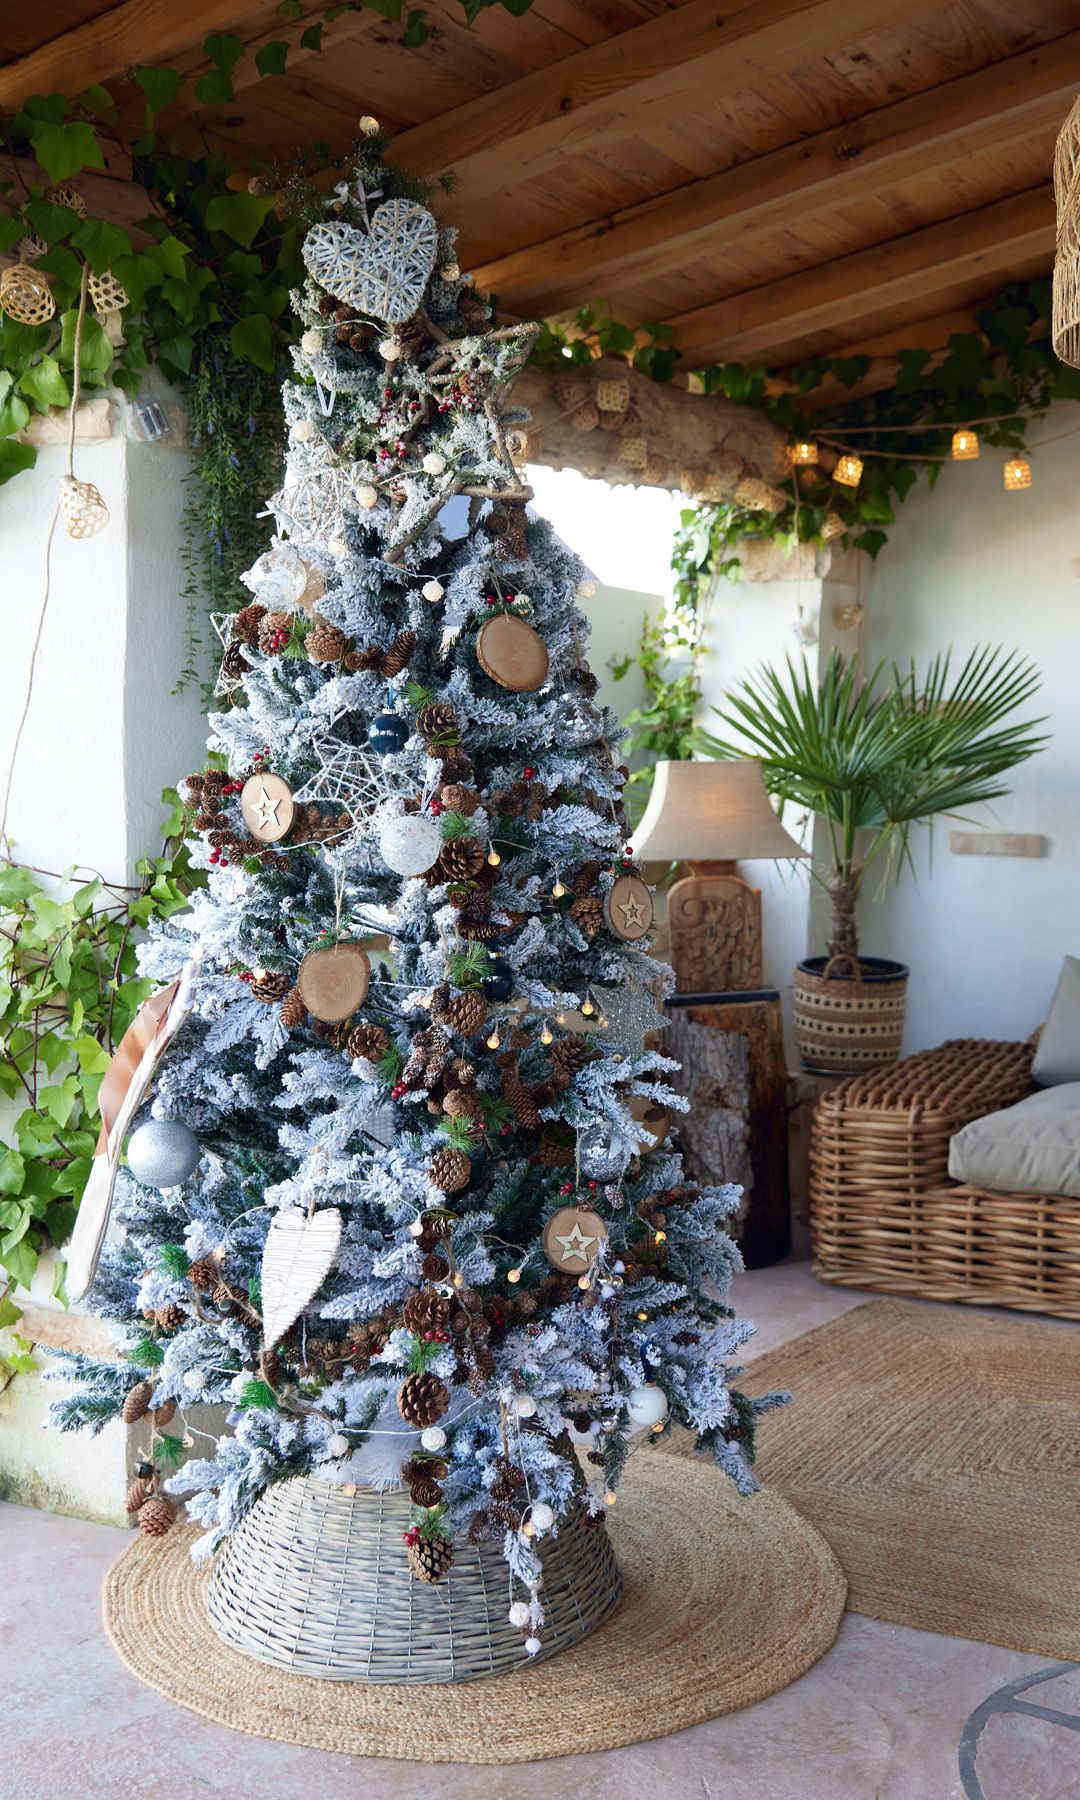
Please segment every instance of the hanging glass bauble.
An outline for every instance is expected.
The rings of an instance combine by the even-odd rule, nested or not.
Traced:
[[[178,1186],[193,1173],[201,1157],[201,1147],[195,1133],[181,1120],[150,1118],[133,1133],[128,1144],[128,1165],[135,1178],[146,1185],[162,1189]]]
[[[312,571],[294,548],[285,544],[278,544],[262,554],[243,578],[246,584],[257,596],[261,603],[271,608],[293,609],[299,605],[306,591]]]
[[[661,1423],[667,1418],[669,1407],[667,1395],[659,1385],[650,1382],[632,1390],[626,1397],[626,1406],[632,1432],[651,1428]]]
[[[604,734],[604,721],[600,711],[589,699],[568,695],[557,704],[552,715],[552,734],[555,745],[560,748],[573,749],[589,747],[602,741]]]
[[[604,1182],[621,1180],[629,1161],[629,1153],[617,1139],[608,1124],[599,1122],[583,1130],[579,1139],[578,1152],[581,1171],[588,1179]]]
[[[489,1001],[504,1002],[510,999],[514,991],[515,979],[514,972],[510,964],[500,957],[490,957],[488,971],[482,980],[482,990]]]
[[[425,814],[406,814],[389,819],[381,828],[379,840],[380,854],[389,868],[402,876],[411,877],[425,874],[437,860],[442,848],[442,832],[436,821]]]
[[[396,753],[403,749],[410,735],[409,725],[395,712],[387,710],[380,713],[372,720],[368,733],[369,741],[373,749],[380,755]]]

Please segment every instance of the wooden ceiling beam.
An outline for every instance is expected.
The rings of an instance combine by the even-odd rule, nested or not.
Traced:
[[[493,196],[525,172],[533,182],[558,165],[570,165],[623,139],[630,139],[692,104],[711,105],[740,89],[856,42],[861,36],[910,21],[914,14],[936,10],[927,0],[848,0],[840,10],[834,0],[739,0],[723,13],[712,0],[688,0],[687,4],[521,78],[400,134],[393,143],[393,158],[428,176],[453,169],[463,199],[471,204]]]
[[[1049,268],[1054,242],[1054,211],[1052,187],[1046,185],[707,305],[669,319],[679,349],[694,360],[767,360],[777,344],[842,327],[847,331],[889,307],[920,302],[951,285],[977,278],[985,281],[986,292],[1009,277],[1019,262],[1044,254]]]
[[[722,240],[785,230],[795,215],[802,219],[876,196],[885,187],[1001,149],[1061,122],[1080,84],[1080,35],[1079,31],[838,126],[474,268],[478,285],[501,296],[516,312],[535,313],[579,306],[621,270],[631,269],[636,284],[722,246]]]
[[[0,110],[16,110],[29,95],[59,93],[74,96],[95,83],[108,82],[134,65],[172,62],[216,31],[231,31],[246,39],[265,29],[275,17],[279,0],[187,0],[180,6],[173,0],[124,0],[122,4],[53,39],[24,56],[0,67]]]

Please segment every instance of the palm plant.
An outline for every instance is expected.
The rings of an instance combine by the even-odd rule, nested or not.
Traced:
[[[834,650],[820,683],[804,658],[801,668],[788,658],[786,672],[764,665],[726,696],[725,706],[712,709],[737,738],[703,733],[702,744],[716,758],[760,757],[767,787],[778,800],[808,809],[826,823],[830,869],[818,874],[832,901],[828,956],[858,960],[857,899],[872,867],[889,881],[911,864],[910,828],[1006,794],[1005,772],[1039,751],[1048,739],[1032,734],[1042,720],[1001,723],[1040,687],[1039,671],[1016,652],[982,646],[971,653],[954,679],[948,653],[934,658],[924,676],[879,662],[866,679]]]

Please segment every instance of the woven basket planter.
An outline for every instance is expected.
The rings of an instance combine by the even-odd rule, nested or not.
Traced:
[[[896,1061],[901,1050],[909,969],[905,965],[885,959],[861,956],[855,969],[850,958],[813,957],[797,964],[794,987],[794,1030],[800,1055],[807,1068],[827,1073],[850,1074],[863,1072]]]
[[[575,1515],[542,1545],[544,1625],[543,1646],[536,1659],[524,1656],[521,1632],[508,1623],[511,1581],[499,1545],[455,1539],[453,1564],[446,1578],[429,1587],[411,1576],[402,1540],[412,1514],[408,1494],[361,1489],[354,1497],[313,1478],[295,1478],[271,1485],[244,1519],[213,1566],[206,1605],[215,1630],[234,1650],[299,1675],[368,1683],[452,1683],[499,1675],[551,1656],[584,1638],[611,1613],[622,1593],[622,1581],[605,1528]]]

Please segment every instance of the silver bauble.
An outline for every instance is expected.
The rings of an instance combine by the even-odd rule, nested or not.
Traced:
[[[552,735],[556,747],[566,749],[584,748],[600,743],[604,736],[604,721],[600,710],[587,699],[568,695],[557,704],[552,716]]]
[[[310,575],[309,567],[291,545],[279,544],[260,555],[243,579],[263,604],[273,608],[290,610],[298,606],[307,586]]]
[[[150,1118],[133,1133],[128,1144],[128,1165],[135,1178],[146,1185],[163,1189],[179,1185],[193,1173],[198,1164],[202,1153],[200,1143],[191,1128],[179,1120]]]
[[[419,876],[427,872],[438,858],[442,848],[442,833],[437,821],[424,814],[406,814],[389,819],[382,826],[379,837],[379,849],[383,860],[391,870],[405,877]]]
[[[621,1179],[629,1162],[629,1154],[618,1142],[609,1126],[598,1122],[581,1133],[578,1147],[581,1172],[589,1179],[602,1182],[617,1181]]]

